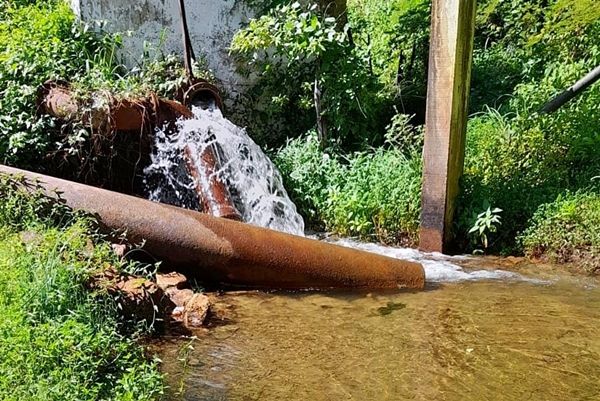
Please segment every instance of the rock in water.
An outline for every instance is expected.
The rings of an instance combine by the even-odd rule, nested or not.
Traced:
[[[207,295],[197,293],[185,304],[183,316],[183,322],[186,327],[191,328],[197,328],[202,326],[208,314],[210,307],[210,301]]]

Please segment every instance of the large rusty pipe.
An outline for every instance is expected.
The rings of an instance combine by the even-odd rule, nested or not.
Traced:
[[[86,102],[76,99],[67,83],[49,81],[40,87],[38,95],[38,107],[45,113],[67,121],[77,119],[97,130],[107,127],[119,131],[141,131],[145,125],[160,126],[175,121],[181,117],[192,117],[191,111],[181,103],[152,96],[134,99],[113,100],[106,109],[100,109],[84,112]]]
[[[57,191],[65,203],[72,208],[94,214],[103,226],[111,230],[124,230],[129,240],[135,242],[145,241],[144,249],[173,268],[182,269],[198,278],[213,282],[246,287],[298,289],[309,288],[334,288],[395,289],[399,288],[422,289],[424,285],[424,272],[421,264],[391,258],[261,228],[235,221],[217,218],[204,214],[43,175],[0,165],[0,173],[25,176],[29,180],[37,182],[49,196],[56,196]]]

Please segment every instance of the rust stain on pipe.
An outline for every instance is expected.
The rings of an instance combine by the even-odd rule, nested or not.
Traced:
[[[89,124],[95,129],[101,129],[106,126],[119,131],[139,131],[146,125],[159,126],[176,121],[180,117],[189,118],[193,116],[192,112],[181,103],[152,96],[133,99],[113,100],[109,105],[106,110],[102,109],[93,110],[84,112],[85,104],[75,98],[68,84],[61,81],[49,81],[40,87],[38,95],[38,107],[46,113],[64,120],[71,120],[79,118],[85,124]]]
[[[208,144],[197,158],[189,145],[184,148],[184,157],[188,171],[193,178],[197,194],[202,203],[204,212],[209,213],[214,216],[240,221],[242,220],[241,215],[234,205],[229,191],[227,187],[216,173],[220,168],[220,164],[218,156],[219,149],[216,143]]]
[[[113,230],[125,230],[129,239],[136,242],[145,240],[145,249],[174,268],[183,269],[201,279],[235,286],[290,289],[325,288],[395,289],[400,288],[423,289],[425,278],[423,267],[418,263],[405,261],[269,230],[230,220],[217,218],[204,214],[80,184],[0,165],[0,173],[24,176],[40,183],[51,197],[58,190],[67,205],[96,215],[102,224]]]

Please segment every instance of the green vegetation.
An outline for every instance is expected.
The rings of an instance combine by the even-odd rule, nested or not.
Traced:
[[[128,69],[120,63],[118,53],[122,40],[121,34],[106,34],[101,23],[92,26],[78,23],[67,2],[62,0],[0,1],[0,151],[2,162],[28,168],[51,170],[55,160],[72,165],[76,171],[86,165],[89,170],[99,156],[93,152],[99,148],[98,138],[91,138],[91,129],[80,122],[61,124],[50,116],[38,114],[36,102],[38,87],[47,80],[64,80],[70,83],[79,97],[88,100],[93,96],[97,102],[89,104],[89,109],[106,107],[108,101],[147,95],[151,92],[172,97],[176,88],[184,80],[184,72],[180,62],[173,56],[159,57],[155,59],[144,58],[136,68]],[[103,139],[111,139],[111,133],[104,133]]]
[[[261,98],[271,116],[295,110],[287,117],[301,123],[287,124],[285,135],[306,138],[290,141],[277,153],[276,160],[284,175],[289,191],[312,226],[341,233],[404,243],[416,237],[419,190],[418,186],[422,129],[413,127],[423,123],[429,36],[430,3],[425,0],[348,0],[348,25],[344,30],[321,14],[318,7],[277,7],[236,36],[233,51],[257,55],[258,68],[272,95]],[[509,253],[552,253],[552,247],[538,247],[516,239],[523,235],[551,235],[539,225],[551,202],[581,190],[593,195],[600,193],[594,179],[600,172],[600,86],[596,85],[552,115],[539,114],[539,110],[546,101],[600,64],[600,5],[592,0],[516,0],[508,1],[486,0],[478,2],[471,100],[463,188],[455,225],[455,236],[459,249]],[[336,59],[327,79],[322,81],[322,93],[348,93],[364,113],[358,113],[350,106],[334,103],[322,108],[322,114],[335,122],[342,116],[349,128],[337,123],[323,154],[304,133],[316,125],[315,105],[307,85],[302,108],[290,94],[291,82],[299,82],[299,71],[310,71],[304,80],[309,83],[319,59],[327,60],[328,54],[354,61],[349,66]],[[321,45],[317,57],[310,53],[294,58],[292,71],[276,67],[278,61],[288,61],[286,50],[304,48],[320,41],[331,29],[344,37],[344,54]],[[301,12],[310,23],[299,26],[290,23],[291,14]],[[345,80],[346,76],[360,76],[368,85],[357,88]],[[271,51],[272,42],[259,40],[272,34],[277,39],[275,52]],[[482,220],[489,209],[497,220],[488,224]],[[558,232],[565,231],[566,220],[555,220]],[[281,146],[277,137],[267,142],[273,147]],[[299,37],[287,37],[295,32],[303,32]],[[365,125],[362,118],[378,122]],[[575,197],[573,202],[584,202],[582,197]]]
[[[368,138],[363,132],[376,131],[378,122],[372,96],[378,89],[374,76],[368,73],[365,58],[360,55],[352,44],[348,31],[339,28],[334,17],[321,17],[320,8],[315,4],[306,8],[295,2],[290,5],[278,6],[265,15],[250,22],[248,28],[239,31],[233,39],[231,49],[244,64],[248,63],[252,68],[248,73],[257,69],[262,77],[251,96],[253,103],[270,103],[261,121],[271,126],[270,120],[281,121],[283,128],[277,138],[294,133],[286,127],[307,130],[317,122],[317,129],[324,145],[335,143],[346,145],[364,144]],[[256,134],[264,136],[264,128]],[[273,144],[273,137],[268,141]]]
[[[527,228],[520,239],[527,254],[534,257],[548,256],[552,261],[565,262],[574,262],[590,271],[598,271],[600,267],[600,222],[600,196],[599,192],[581,191],[559,196],[555,201],[541,206],[533,216],[531,225]]]
[[[413,154],[407,156],[397,149],[384,150],[376,149],[355,153],[344,158],[334,153],[330,154],[321,151],[315,134],[290,141],[287,146],[278,153],[274,160],[284,176],[285,184],[298,207],[313,224],[320,224],[317,228],[332,230],[344,235],[360,236],[388,243],[398,243],[409,246],[414,245],[419,222],[421,179],[421,159]]]
[[[77,29],[74,23],[74,17],[66,3],[53,1],[43,2],[18,2],[6,1],[0,11],[0,151],[3,156],[3,162],[29,166],[47,153],[55,139],[47,131],[55,124],[47,117],[37,117],[36,112],[36,92],[39,85],[48,79],[71,77],[81,75],[86,69],[86,60],[103,60],[110,47],[110,37],[105,41],[92,34],[89,30]],[[98,50],[97,56],[93,55]]]
[[[0,183],[0,291],[0,397],[4,400],[157,400],[163,392],[162,380],[155,362],[149,361],[134,340],[121,334],[124,324],[118,316],[116,301],[105,294],[90,292],[86,287],[90,275],[118,262],[107,244],[92,234],[90,220],[72,213],[63,206],[38,193],[31,194],[23,189],[23,181],[2,177]]]
[[[262,145],[279,149],[274,157],[281,169],[288,189],[311,227],[392,243],[413,244],[418,231],[421,161],[429,36],[429,0],[347,0],[348,14],[336,19],[326,13],[325,2],[254,1],[266,11],[235,36],[230,50],[241,60],[242,72],[259,75],[256,85],[247,95],[255,115],[248,129]],[[553,255],[552,247],[519,240],[535,234],[538,243],[551,243],[549,231],[540,227],[544,218],[558,222],[557,232],[564,232],[566,220],[552,220],[547,213],[556,200],[573,197],[573,202],[584,202],[584,198],[573,194],[599,194],[595,178],[600,172],[600,85],[596,85],[552,115],[538,113],[544,102],[600,64],[600,6],[595,0],[483,0],[478,2],[471,100],[463,188],[454,228],[457,246],[460,250]],[[93,138],[90,129],[80,123],[61,124],[36,112],[36,90],[46,79],[68,79],[80,98],[116,99],[139,96],[152,91],[169,97],[183,78],[183,70],[175,57],[146,58],[130,72],[118,62],[121,35],[103,33],[102,24],[92,27],[79,24],[64,1],[58,0],[0,0],[0,152],[3,162],[52,172],[58,162],[80,178],[111,163],[100,164],[101,149],[113,149],[97,142],[111,140],[111,134]],[[488,210],[495,215],[486,220]]]

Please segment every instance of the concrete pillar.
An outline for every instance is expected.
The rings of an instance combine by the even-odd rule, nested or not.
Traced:
[[[475,19],[475,0],[432,0],[431,42],[429,61],[428,84],[424,157],[420,248],[427,251],[444,252],[451,238],[451,228],[455,207],[454,203],[459,190],[459,179],[463,171],[466,126]]]

